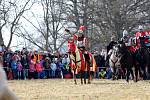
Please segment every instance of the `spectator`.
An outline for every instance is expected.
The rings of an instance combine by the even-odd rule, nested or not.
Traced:
[[[107,72],[103,69],[101,69],[101,72],[100,70],[99,75],[100,79],[105,79],[106,73]]]
[[[35,78],[35,72],[36,68],[35,70],[35,64],[36,64],[34,60],[34,56],[31,56],[31,58],[29,68],[30,79]]]
[[[36,64],[36,70],[38,75],[38,79],[41,79],[43,74],[43,70],[42,66],[40,62],[40,60],[38,60]]]
[[[13,75],[13,78],[16,79],[17,79],[17,59],[16,61],[15,57],[12,58],[11,67]]]
[[[60,73],[61,78],[63,79],[64,75],[63,73],[64,67],[64,66],[61,61],[59,61]]]
[[[49,57],[46,57],[43,63],[43,65],[45,72],[46,78],[50,78],[51,76],[51,70],[50,65],[50,61]]]
[[[55,72],[57,68],[55,61],[53,60],[50,66],[52,70],[52,78],[55,78]]]
[[[22,54],[21,59],[21,63],[23,67],[23,76],[25,80],[28,78],[28,74],[29,66],[29,60],[27,56],[27,54],[23,53]]]
[[[9,80],[13,80],[13,74],[11,68],[9,68],[8,71],[8,77],[7,75],[8,79]]]
[[[112,78],[111,77],[112,72],[110,67],[106,67],[106,78],[108,79]]]
[[[67,54],[65,54],[62,60],[62,66],[63,64],[62,70],[63,74],[67,71],[65,70],[69,70],[69,66],[70,60]]]
[[[22,79],[21,78],[22,65],[20,61],[18,61],[17,64],[17,70],[18,80]]]

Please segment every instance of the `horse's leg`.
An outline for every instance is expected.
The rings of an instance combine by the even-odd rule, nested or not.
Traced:
[[[116,78],[118,81],[119,77],[119,68],[117,66],[116,71]]]
[[[115,69],[116,70],[115,67],[116,66],[113,66],[112,71],[112,80],[115,80],[115,71],[116,73]]]
[[[83,72],[84,80],[84,84],[86,84],[86,71]]]
[[[84,75],[84,84],[86,84],[86,75],[88,75],[87,71],[88,72],[87,60],[86,62],[85,60],[85,64]]]
[[[88,71],[88,84],[92,83],[91,82],[92,76],[91,77],[91,73],[92,72]]]
[[[146,75],[146,79],[150,78],[149,77],[148,66],[146,66],[145,71]]]
[[[129,82],[130,70],[130,68],[127,68],[126,79],[127,82]]]
[[[83,76],[84,72],[82,70],[80,76],[81,74],[81,84],[83,84],[83,80],[84,74]]]
[[[141,65],[141,75],[144,81],[146,78],[146,74],[145,65]]]
[[[86,63],[87,67],[86,65],[87,69],[87,71],[88,83],[88,84],[92,83],[90,82],[91,78],[90,67],[90,63],[88,62]]]
[[[143,75],[144,73],[144,80],[147,80],[146,68],[146,65],[143,70],[144,71]]]
[[[133,81],[134,79],[134,73],[132,68],[130,66],[130,71],[132,78]]]
[[[76,69],[74,69],[73,72],[73,76],[75,84],[77,84],[76,79]]]
[[[136,79],[135,77],[135,82],[139,81],[138,80],[138,72],[139,70],[137,65],[135,68],[135,75]]]

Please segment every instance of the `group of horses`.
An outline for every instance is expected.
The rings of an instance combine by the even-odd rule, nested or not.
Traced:
[[[150,53],[149,48],[144,45],[144,37],[140,37],[140,44],[141,44],[140,48],[135,51],[136,52],[131,52],[128,48],[123,41],[112,41],[107,47],[107,60],[106,62],[108,63],[112,70],[112,78],[113,80],[118,79],[119,71],[119,69],[121,69],[125,76],[127,82],[129,82],[129,80],[130,78],[134,80],[136,82],[141,79],[146,80],[150,78]],[[131,78],[130,76],[131,74]]]
[[[129,82],[130,79],[134,80],[136,82],[141,79],[146,80],[150,78],[150,52],[148,48],[144,45],[144,38],[140,37],[141,47],[134,52],[131,52],[128,48],[123,41],[112,41],[107,47],[107,57],[106,61],[109,65],[111,67],[112,73],[112,79],[114,80],[119,78],[119,74],[120,70],[121,70],[127,82]],[[74,43],[70,43],[69,48],[70,48],[68,51],[70,59],[70,66],[72,70],[74,80],[75,84],[77,84],[76,77],[76,75],[80,73],[81,80],[81,84],[83,84],[83,78],[84,80],[84,84],[86,84],[86,79],[88,76],[88,84],[91,81],[93,73],[96,72],[97,68],[95,60],[92,54],[88,52],[86,53],[88,54],[84,54],[82,50],[78,49],[78,48]]]

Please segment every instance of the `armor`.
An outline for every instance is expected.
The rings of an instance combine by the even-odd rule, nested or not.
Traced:
[[[126,46],[132,46],[132,37],[130,37],[127,31],[128,30],[124,30],[123,32],[123,36],[121,40],[125,43]]]

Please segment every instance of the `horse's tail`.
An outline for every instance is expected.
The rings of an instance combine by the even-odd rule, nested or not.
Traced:
[[[91,71],[96,72],[97,68],[96,62],[92,54],[90,53],[89,53],[91,65],[92,66],[90,70]]]

